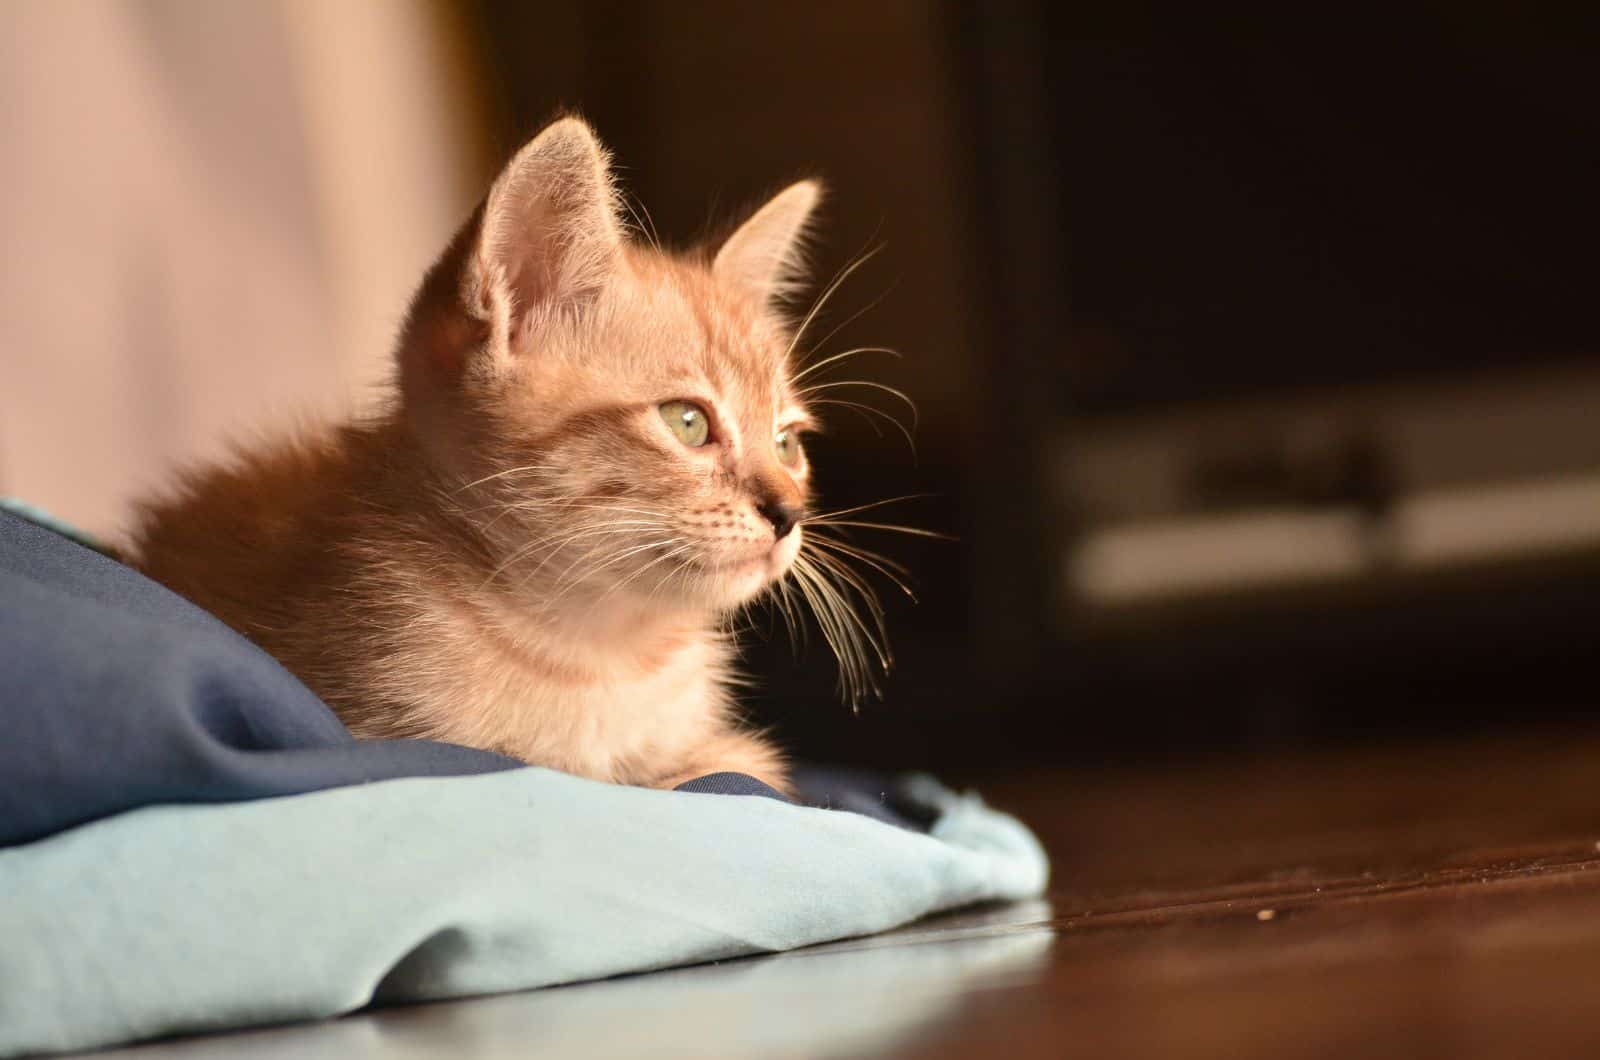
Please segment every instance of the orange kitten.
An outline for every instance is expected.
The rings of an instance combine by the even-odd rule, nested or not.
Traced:
[[[603,148],[579,119],[553,123],[509,163],[478,210],[423,281],[397,349],[399,398],[382,417],[246,453],[233,465],[190,476],[178,498],[146,505],[135,542],[141,568],[258,642],[323,697],[359,737],[429,737],[481,747],[595,779],[667,787],[712,771],[740,770],[782,787],[785,768],[776,748],[737,722],[730,692],[732,649],[721,628],[727,615],[786,576],[801,549],[809,467],[799,437],[811,422],[792,378],[792,332],[776,309],[797,271],[799,242],[820,190],[804,181],[777,194],[708,258],[678,257],[627,241]]]

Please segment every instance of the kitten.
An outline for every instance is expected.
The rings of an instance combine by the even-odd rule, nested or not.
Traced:
[[[795,334],[778,310],[798,277],[801,241],[820,189],[808,180],[782,190],[708,256],[677,256],[627,240],[604,149],[582,121],[557,120],[516,155],[422,283],[397,346],[397,400],[380,417],[243,453],[234,464],[188,476],[178,497],[144,505],[134,543],[139,567],[259,643],[318,693],[359,737],[425,737],[472,745],[594,779],[667,788],[711,771],[739,771],[784,787],[782,754],[736,718],[727,616],[786,577],[801,551],[810,471],[801,437],[813,425],[791,364]],[[821,578],[801,560],[801,588]]]

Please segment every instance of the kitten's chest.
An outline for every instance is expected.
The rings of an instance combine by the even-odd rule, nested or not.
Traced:
[[[725,721],[730,707],[726,686],[728,649],[716,635],[703,632],[645,651],[628,644],[590,652],[559,651],[499,638],[457,639],[455,647],[464,654],[446,688],[422,692],[415,707],[430,714],[431,728],[448,738],[501,750],[529,762],[603,780],[642,783],[674,771],[678,763]]]

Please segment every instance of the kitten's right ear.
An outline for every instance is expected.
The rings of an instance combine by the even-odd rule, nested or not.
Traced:
[[[489,326],[490,341],[502,350],[510,350],[519,334],[538,316],[579,306],[593,298],[611,277],[624,238],[606,151],[587,124],[575,117],[554,121],[516,155],[495,180],[478,214],[475,234],[461,273],[461,299],[467,312]]]
[[[417,403],[460,381],[471,363],[490,369],[514,356],[528,330],[546,319],[580,309],[600,292],[615,272],[624,240],[607,152],[583,120],[568,118],[555,121],[519,151],[494,182],[485,200],[426,276],[412,304],[398,352],[402,391]]]

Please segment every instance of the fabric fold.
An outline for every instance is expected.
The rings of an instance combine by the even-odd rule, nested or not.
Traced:
[[[526,768],[474,777],[405,779],[232,804],[152,806],[0,852],[0,1056],[95,1047],[154,1036],[334,1016],[370,1003],[437,999],[539,987],[795,947],[894,927],[933,912],[982,900],[1031,898],[1046,885],[1047,862],[1035,838],[1014,819],[920,778],[911,788],[937,815],[925,835],[851,813],[802,807],[771,799],[656,791],[595,783],[548,770]]]

